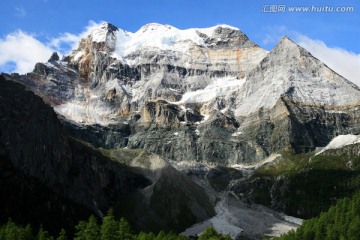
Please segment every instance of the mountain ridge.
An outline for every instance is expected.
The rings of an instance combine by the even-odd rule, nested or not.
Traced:
[[[111,146],[137,148],[144,148],[174,160],[201,161],[216,162],[221,155],[221,163],[233,164],[245,161],[258,161],[287,147],[305,151],[326,145],[337,134],[356,134],[360,131],[358,125],[359,114],[351,109],[360,105],[360,91],[358,87],[340,76],[287,37],[283,37],[277,45],[269,52],[260,48],[238,29],[224,25],[201,29],[180,30],[169,25],[149,24],[132,33],[120,29],[109,23],[102,23],[92,30],[80,41],[79,46],[61,60],[37,64],[33,72],[25,76],[5,75],[6,78],[21,82],[46,100],[65,121],[73,121],[81,125],[99,125],[105,139],[111,136],[118,140],[114,133],[125,139],[114,145],[103,144],[111,149]],[[173,141],[174,136],[182,136],[184,142],[189,141],[192,146],[181,143],[178,151],[170,144],[167,148],[160,143]],[[100,143],[75,125],[67,124],[75,135],[81,134],[96,144]],[[307,147],[298,147],[299,141],[294,138],[294,129],[305,133]],[[324,133],[319,137],[315,131],[309,129],[308,124],[324,128]],[[162,132],[163,136],[155,134],[156,143],[145,142],[154,137],[149,135],[152,130]],[[130,52],[117,57],[113,53],[119,53],[119,46]],[[110,130],[117,126],[126,126],[120,128],[122,132]],[[214,144],[220,153],[216,154],[211,149]],[[208,141],[208,133],[214,140],[216,144]],[[320,122],[312,122],[315,114]],[[342,125],[338,123],[339,119],[346,119]],[[285,131],[284,136],[279,135],[279,131]],[[185,135],[177,135],[177,129]],[[225,141],[228,147],[222,147]],[[223,129],[220,133],[216,128]]]

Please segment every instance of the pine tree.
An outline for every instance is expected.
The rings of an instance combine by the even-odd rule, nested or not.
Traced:
[[[352,240],[359,240],[360,238],[360,217],[358,216],[357,216],[350,222],[347,234],[347,239]]]
[[[86,225],[86,227],[84,231],[85,236],[86,240],[99,240],[100,238],[100,231],[99,227],[97,223],[97,219],[92,215],[89,219]]]
[[[58,240],[67,240],[68,239],[66,233],[67,232],[63,229],[62,228],[57,239]]]
[[[156,237],[155,240],[163,240],[164,239],[166,235],[164,231],[160,231]]]
[[[121,218],[119,223],[119,227],[118,234],[120,240],[128,240],[133,239],[133,237],[130,225],[129,224],[124,218]]]
[[[9,218],[7,223],[6,223],[4,231],[5,239],[17,239],[19,238],[19,234],[18,229],[14,222],[13,222],[11,218]]]
[[[344,239],[351,240],[360,239],[360,193],[356,193],[352,198],[345,198],[339,201],[326,212],[322,213],[319,217],[309,220],[305,220],[300,228],[298,228],[296,232],[292,232],[285,235],[280,238],[282,240],[300,240],[304,239],[315,240],[336,240],[334,239],[346,240]]]
[[[119,222],[115,220],[114,216],[113,215],[113,211],[110,209],[108,212],[107,216],[104,217],[102,221],[101,230],[101,240],[115,240],[120,239],[119,233],[118,228],[119,230]]]
[[[133,238],[131,239],[142,240],[153,240],[157,237],[152,232],[148,233],[140,232],[137,236],[132,236],[134,235],[130,236]],[[164,236],[163,240],[167,239],[166,238],[166,236]],[[125,238],[128,239],[130,238]]]
[[[329,225],[328,227],[327,225],[326,232],[326,238],[324,239],[329,240],[338,240],[338,236],[337,238],[338,234],[336,232],[336,227],[335,229],[333,225]]]
[[[13,219],[9,219],[7,223],[4,225],[0,227],[0,240],[10,240],[14,239],[19,240],[35,240],[35,238],[33,235],[32,230],[30,225],[27,225],[25,228],[17,225],[11,220]]]
[[[228,234],[224,236],[223,235],[222,240],[232,240],[231,236]]]
[[[36,237],[36,240],[51,240],[54,238],[52,237],[51,237],[49,233],[43,229],[43,228],[42,224],[39,229],[38,233]]]
[[[136,240],[151,240],[149,239],[148,239],[148,235],[146,233],[142,232],[141,232],[137,235]]]
[[[24,232],[24,239],[27,240],[33,240],[35,239],[33,235],[32,228],[30,224],[28,224],[25,228],[23,232]]]
[[[85,221],[81,221],[78,223],[79,224],[75,226],[76,232],[75,231],[75,236],[74,240],[87,240],[85,235],[85,231],[87,224]]]
[[[156,237],[155,234],[153,232],[149,232],[151,233],[148,233],[147,238],[150,240],[156,239],[154,238]],[[125,238],[128,239],[130,238]]]
[[[220,239],[220,236],[213,227],[207,227],[201,234],[198,239],[199,240],[216,240]]]

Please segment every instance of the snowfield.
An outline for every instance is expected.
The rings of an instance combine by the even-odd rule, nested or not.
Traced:
[[[226,77],[222,78],[219,78],[213,79],[213,81],[203,89],[201,89],[194,91],[190,92],[186,92],[182,97],[182,98],[179,102],[175,102],[175,104],[180,103],[204,103],[209,102],[213,100],[218,97],[224,97],[228,95],[230,93],[235,90],[239,90],[244,83],[246,79],[237,79],[234,77]]]
[[[165,25],[154,23],[147,24],[142,27],[135,33],[130,32],[120,29],[115,32],[115,39],[107,39],[107,23],[104,22],[92,27],[87,33],[91,35],[93,42],[103,42],[107,41],[111,45],[115,44],[116,48],[112,56],[122,60],[126,55],[143,48],[156,48],[162,50],[170,50],[178,52],[186,53],[192,45],[205,46],[204,39],[199,36],[198,32],[211,36],[213,35],[215,29],[219,26],[232,29],[239,30],[238,28],[223,24],[207,28],[194,28],[182,30],[169,25]],[[193,44],[188,44],[190,42]]]
[[[338,149],[348,145],[359,143],[360,143],[360,135],[354,135],[348,134],[350,135],[340,135],[336,137],[325,147],[322,150],[315,154],[316,155],[320,154],[327,150],[332,149]]]

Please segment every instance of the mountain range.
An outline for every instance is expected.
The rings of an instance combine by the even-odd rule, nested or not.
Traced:
[[[260,179],[259,172],[267,163],[275,164],[287,155],[314,154],[324,147],[319,156],[328,153],[327,145],[338,135],[347,135],[356,138],[360,133],[360,88],[335,72],[286,36],[270,51],[261,48],[238,29],[227,25],[181,30],[171,26],[152,23],[144,26],[134,33],[120,29],[109,23],[101,23],[91,29],[71,52],[61,58],[55,52],[46,63],[36,63],[33,71],[24,75],[2,73],[0,84],[0,156],[4,186],[12,185],[15,191],[4,188],[0,204],[6,211],[3,218],[12,217],[38,223],[49,221],[49,216],[61,215],[74,221],[92,213],[100,217],[110,208],[114,208],[116,213],[127,218],[141,230],[165,229],[180,232],[194,224],[208,219],[219,213],[219,204],[231,194],[236,200],[266,205],[276,210],[303,217],[310,216],[305,211],[291,212],[290,206],[273,202],[271,191],[262,190],[271,200],[259,200],[253,191],[274,187],[278,180]],[[233,237],[241,233],[255,238],[265,234],[280,235],[271,233],[272,225],[264,220],[263,230],[242,230],[231,232]],[[22,198],[27,198],[31,202],[43,202],[47,204],[39,213],[18,211],[17,206],[27,207]],[[275,220],[290,229],[298,225],[267,208]],[[49,225],[57,230],[65,222]],[[245,206],[233,203],[240,209]]]

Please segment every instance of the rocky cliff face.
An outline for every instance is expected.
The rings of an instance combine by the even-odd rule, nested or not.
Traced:
[[[6,81],[2,78],[0,82],[1,112],[0,145],[2,158],[7,160],[12,166],[20,170],[26,175],[40,180],[56,193],[83,205],[89,209],[99,214],[103,210],[109,207],[123,195],[133,191],[137,188],[146,186],[150,182],[140,175],[133,174],[123,166],[116,164],[97,153],[88,149],[80,143],[68,137],[52,108],[44,103],[41,99],[25,89],[17,83]],[[105,194],[106,190],[111,188],[112,194]]]
[[[135,208],[141,209],[143,222],[149,223],[151,219],[158,218],[158,225],[135,224],[135,220],[133,225],[141,229],[152,230],[158,228],[180,231],[198,221],[204,220],[213,214],[213,206],[203,190],[176,170],[167,165],[159,156],[145,157],[139,157],[130,150],[120,157],[112,157],[106,152],[100,150],[85,141],[69,136],[53,109],[37,96],[18,83],[7,81],[1,75],[0,84],[0,163],[2,167],[0,172],[2,191],[0,203],[5,215],[0,220],[9,217],[15,217],[23,221],[28,221],[34,223],[45,223],[51,221],[47,226],[53,230],[64,226],[61,220],[57,226],[51,222],[57,222],[56,218],[72,219],[67,225],[71,225],[78,219],[91,213],[100,216],[110,208],[119,208],[118,214],[131,216]],[[174,186],[174,193],[170,193],[159,190],[152,192],[152,188],[156,189],[159,184],[165,187],[175,178],[184,185]],[[19,211],[19,207],[33,207],[25,205],[32,203],[44,203],[43,207],[36,207],[37,212]],[[171,206],[158,206],[160,200],[166,198],[175,203]],[[139,196],[141,200],[132,202],[131,209],[122,207],[133,200],[133,196]],[[125,161],[130,156],[141,163],[131,165]],[[163,163],[155,168],[151,168],[152,158]],[[177,222],[177,228],[170,228],[169,222]],[[27,197],[26,201],[20,201],[17,197]],[[181,209],[186,209],[186,215],[182,215]],[[159,174],[161,172],[172,173],[169,175]]]
[[[25,76],[9,75],[4,77],[22,82],[42,97],[61,115],[69,131],[75,136],[105,148],[143,148],[175,161],[199,161],[219,163],[226,165],[257,162],[272,154],[289,148],[296,152],[306,152],[325,145],[336,135],[350,133],[358,135],[360,94],[359,88],[336,73],[285,36],[269,53],[250,41],[239,29],[224,25],[203,29],[180,30],[168,25],[148,24],[135,33],[127,32],[107,23],[103,23],[91,30],[73,51],[61,61],[51,58],[48,63],[38,63],[33,72]]]

